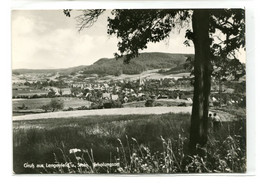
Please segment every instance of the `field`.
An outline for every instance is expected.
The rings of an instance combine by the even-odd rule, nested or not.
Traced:
[[[18,107],[20,107],[24,104],[27,108],[27,110],[32,110],[39,109],[44,105],[48,104],[51,100],[51,98],[37,98],[33,99],[14,99],[12,100],[13,106],[13,110],[15,111],[19,110]],[[64,102],[64,107],[65,109],[70,107],[75,108],[82,106],[89,106],[91,102],[77,98],[69,97],[60,97],[57,99],[65,101]]]
[[[74,117],[95,116],[108,116],[112,114],[115,115],[138,115],[155,114],[176,113],[191,113],[191,107],[144,107],[142,108],[121,108],[103,109],[87,110],[67,111],[62,111],[52,112],[37,114],[29,114],[25,116],[17,116],[13,117],[13,121],[22,120],[46,119],[53,118],[65,118]]]
[[[21,95],[29,96],[38,95],[47,95],[48,93],[48,91],[36,89],[31,90],[27,90],[23,89],[24,90],[13,90],[12,94],[14,98],[15,97]]]
[[[107,75],[99,79],[102,80],[116,80],[114,81],[128,79],[133,81],[133,80],[146,79],[156,79],[156,80],[160,79],[171,78],[178,79],[183,77],[184,76],[188,76],[191,74],[189,73],[185,73],[171,74],[167,75],[158,73],[158,71],[161,69],[154,69],[150,70],[147,70],[139,74],[122,74],[118,76]]]
[[[209,143],[207,147],[207,155],[197,159],[197,157],[188,155],[187,151],[188,147],[188,135],[190,123],[190,115],[181,113],[177,114],[168,113],[159,115],[119,115],[64,118],[42,119],[13,122],[13,168],[15,173],[113,173],[152,173],[209,172],[245,172],[246,168],[245,149],[245,120],[229,122],[225,122],[221,130],[216,134],[209,134]],[[69,163],[84,162],[92,167],[94,163],[111,162],[121,164],[117,169],[83,169],[79,168],[63,169],[57,168],[33,169],[25,168],[23,164]]]
[[[193,102],[182,99],[156,99],[158,100],[154,100],[153,105],[154,106],[160,106],[171,107],[175,106],[175,107],[177,106],[185,103],[185,106],[191,106]],[[146,101],[136,101],[134,102],[125,103],[124,102],[123,107],[145,107],[145,105]]]

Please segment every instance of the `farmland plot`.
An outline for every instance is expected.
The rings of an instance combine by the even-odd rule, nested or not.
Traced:
[[[48,104],[51,100],[51,98],[36,98],[34,99],[14,99],[12,100],[13,106],[13,110],[19,110],[19,107],[23,106],[23,105],[27,107],[27,110],[30,110],[39,109],[44,105]],[[64,102],[64,107],[65,109],[70,107],[75,108],[82,106],[90,106],[91,103],[88,101],[77,98],[67,97],[60,97],[57,99],[65,101]]]

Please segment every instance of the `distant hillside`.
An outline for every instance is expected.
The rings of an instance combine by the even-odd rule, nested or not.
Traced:
[[[183,64],[185,64],[188,57],[193,57],[193,55],[191,54],[178,54],[162,53],[155,52],[151,53],[142,53],[137,57],[131,60],[129,64],[124,64],[123,62],[123,58],[121,58],[117,60],[114,58],[109,59],[105,58],[103,58],[97,61],[92,65],[85,68],[84,71],[85,74],[93,74],[93,73],[101,75],[117,75],[115,76],[122,74],[139,74],[144,71],[152,69],[176,68],[183,68]]]
[[[69,68],[53,69],[16,69],[12,70],[13,73],[17,73],[21,74],[28,73],[56,73],[58,72],[64,74],[69,74],[73,72],[77,72],[87,67],[83,65],[79,66]]]
[[[21,74],[28,73],[54,73],[58,72],[63,74],[67,74],[76,73],[79,71],[83,71],[84,74],[97,74],[101,76],[109,75],[113,75],[117,76],[121,74],[139,74],[144,71],[152,69],[160,69],[171,68],[172,70],[177,69],[182,69],[184,63],[185,65],[187,57],[194,57],[194,54],[176,54],[166,53],[153,52],[149,53],[142,53],[137,57],[131,60],[129,64],[123,64],[123,58],[118,59],[112,58],[102,58],[97,61],[88,67],[83,65],[75,67],[63,69],[17,69],[13,70],[13,73],[17,73]]]

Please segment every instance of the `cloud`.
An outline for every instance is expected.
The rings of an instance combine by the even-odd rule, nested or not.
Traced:
[[[76,28],[75,19],[65,17],[61,10],[53,11],[25,11],[21,10],[12,12],[12,64],[13,68],[31,68],[35,69],[44,68],[63,68],[81,65],[90,65],[99,59],[104,57],[109,58],[113,58],[113,53],[117,52],[117,40],[115,36],[107,36],[107,19],[108,13],[102,15],[98,21],[90,29],[86,29],[79,33]],[[181,53],[194,53],[194,47],[186,47],[183,43],[185,39],[185,30],[178,31],[173,31],[168,39],[159,43],[148,43],[148,49],[142,51],[145,52],[158,52]],[[243,52],[240,57],[245,58]]]
[[[12,30],[15,32],[19,31],[18,32],[20,35],[27,34],[33,31],[34,27],[34,21],[33,23],[32,19],[22,16],[20,16],[16,18],[12,23]]]
[[[91,33],[95,32],[93,27],[92,32],[87,32],[79,33],[76,28],[69,26],[62,26],[59,19],[59,25],[57,28],[53,27],[50,23],[42,21],[42,18],[32,15],[26,17],[22,15],[18,15],[13,19],[12,38],[12,58],[13,68],[62,68],[83,65],[89,65],[93,63],[101,57],[112,57],[114,52],[116,51],[116,42],[115,38],[108,38],[105,33],[101,35],[92,35]],[[106,27],[100,30],[100,25],[96,28],[97,32],[101,30],[106,31]],[[38,25],[40,22],[40,28]]]
[[[113,58],[113,53],[117,52],[117,40],[115,36],[107,36],[107,19],[108,13],[101,16],[98,21],[90,29],[86,29],[79,33],[75,27],[75,20],[72,18],[66,18],[59,9],[59,11],[14,11],[12,16],[12,62],[13,68],[63,68],[81,65],[90,65],[102,57]],[[178,53],[183,52],[191,52],[194,48],[187,49],[183,44],[183,38],[180,38],[180,34],[173,34],[168,40],[163,42],[154,44],[150,43],[147,50],[143,50],[146,52],[174,52]]]

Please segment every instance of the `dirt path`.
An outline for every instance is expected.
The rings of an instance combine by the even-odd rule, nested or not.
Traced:
[[[80,117],[86,116],[111,115],[129,115],[133,114],[134,115],[155,114],[176,113],[191,113],[192,106],[187,106],[189,107],[159,107],[127,108],[119,108],[107,109],[87,110],[69,111],[65,111],[46,113],[33,114],[18,116],[13,116],[13,121],[30,120],[40,119],[59,118]],[[234,120],[235,116],[229,113],[223,111],[217,110],[213,110],[209,112],[212,113],[216,112],[220,118],[222,122]]]
[[[148,114],[154,114],[175,113],[191,113],[191,106],[187,107],[156,107],[136,108],[122,108],[104,109],[90,110],[70,111],[65,111],[48,113],[34,114],[19,116],[15,116],[13,117],[13,121],[26,120],[45,119],[52,118],[58,118],[79,117],[85,116],[106,115],[120,115],[141,114],[139,115]]]

